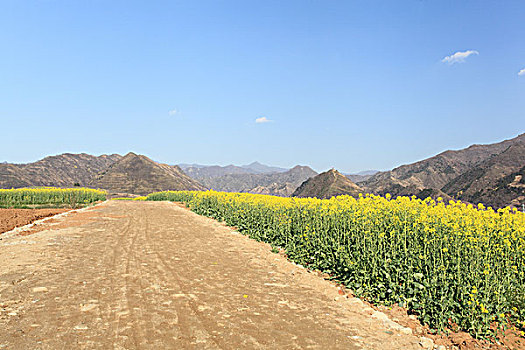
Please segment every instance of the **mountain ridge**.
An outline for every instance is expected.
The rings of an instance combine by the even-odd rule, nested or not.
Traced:
[[[388,193],[394,196],[403,195],[418,195],[423,191],[432,189],[437,193],[441,191],[456,199],[457,195],[450,184],[458,181],[457,179],[480,166],[485,167],[491,166],[496,167],[497,160],[504,161],[497,156],[502,154],[511,146],[525,143],[525,132],[514,138],[491,144],[475,144],[461,150],[448,150],[426,159],[414,163],[401,165],[389,171],[377,173],[360,184],[366,191],[381,195]],[[491,173],[491,179],[486,179],[485,183],[493,183],[496,179],[519,169],[519,165],[523,165],[521,156],[516,153],[514,160],[510,159],[504,160],[517,163],[514,167],[505,166],[500,167],[504,173],[498,174]],[[502,206],[487,197],[480,196],[468,198],[475,203],[486,201],[486,205]],[[489,159],[496,159],[496,162],[489,163]],[[467,197],[459,195],[459,199]],[[474,182],[476,176],[471,176]]]
[[[86,186],[97,173],[105,169],[123,156],[116,154],[95,156],[84,153],[75,154],[71,153],[66,153],[62,154],[49,156],[35,162],[23,164],[14,164],[12,163],[0,164],[0,188],[13,188],[39,186],[72,187],[77,184],[81,186]]]
[[[212,188],[219,191],[256,193],[283,196],[290,196],[307,180],[320,174],[307,166],[297,166],[286,170],[282,168],[268,166],[257,162],[242,166],[231,165],[223,166],[203,166],[196,164],[173,166],[156,162],[144,156],[131,152],[124,156],[114,154],[95,156],[84,153],[65,153],[46,157],[35,162],[26,164],[0,163],[0,188],[11,188],[45,186],[65,187],[80,186],[102,186],[100,180],[110,170],[110,175],[102,183],[111,190],[118,190],[118,181],[125,183],[124,190],[134,191],[130,183],[135,183],[141,193],[151,190],[178,189],[199,189]],[[448,199],[456,199],[475,204],[480,203],[497,208],[507,205],[520,206],[525,203],[524,181],[525,155],[525,132],[516,137],[493,144],[475,144],[461,150],[446,150],[434,156],[413,163],[401,165],[389,171],[376,172],[368,171],[345,175],[352,185],[347,183],[346,191],[351,192],[357,188],[361,191],[384,195],[388,193],[394,196],[441,197]],[[116,164],[125,157],[133,157],[139,160],[134,167],[125,167],[115,173]],[[339,179],[340,184],[346,183]]]
[[[202,183],[209,188],[219,191],[232,192],[240,192],[264,194],[270,194],[282,196],[289,196],[297,186],[307,179],[318,174],[314,170],[307,166],[297,165],[285,172],[260,174],[228,174],[213,178],[203,179]]]
[[[246,165],[242,165],[241,168],[247,169],[256,173],[263,173],[261,174],[279,172],[284,172],[288,171],[288,169],[272,166],[268,166],[260,163],[256,161]]]
[[[203,165],[194,163],[192,164],[179,164],[183,171],[191,177],[198,180],[209,178],[217,177],[230,174],[264,174],[284,172],[288,171],[289,169],[265,165],[256,161],[246,165],[239,166],[231,164],[225,166],[215,165]]]

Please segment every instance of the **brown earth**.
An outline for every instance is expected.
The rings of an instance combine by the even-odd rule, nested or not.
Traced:
[[[23,226],[35,221],[67,211],[71,209],[0,209],[0,233],[6,232],[11,230],[17,227]]]
[[[416,316],[408,313],[406,308],[402,308],[396,305],[390,307],[382,306],[373,306],[374,308],[383,312],[387,315],[394,321],[405,327],[411,328],[415,335],[423,335],[433,340],[435,346],[443,346],[447,349],[472,350],[478,349],[491,350],[504,350],[515,349],[513,350],[525,349],[525,338],[520,335],[518,331],[511,328],[506,329],[503,333],[500,329],[497,338],[497,342],[490,342],[487,340],[473,338],[469,333],[449,329],[445,332],[438,334],[431,334],[428,326],[421,325]]]
[[[0,242],[0,348],[17,349],[69,349],[73,348],[154,349],[231,349],[248,348],[297,349],[301,348],[352,349],[422,349],[420,342],[428,341],[412,334],[411,330],[391,321],[384,313],[374,310],[356,298],[347,298],[335,285],[271,252],[268,245],[254,241],[211,219],[202,217],[169,202],[144,202],[112,201],[87,209],[79,210],[38,226],[44,231],[25,236],[5,233]]]

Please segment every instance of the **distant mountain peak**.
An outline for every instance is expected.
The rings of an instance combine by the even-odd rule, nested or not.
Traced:
[[[291,172],[302,172],[307,171],[313,173],[315,173],[315,171],[308,166],[298,165],[296,165],[289,170]]]
[[[306,166],[297,166],[284,172],[258,173],[251,172],[246,169],[237,167],[245,172],[227,173],[217,176],[204,176],[201,170],[198,179],[209,188],[219,191],[232,192],[245,192],[283,196],[289,196],[302,182],[311,177],[317,175],[315,171]],[[194,176],[199,172],[195,169],[190,169]],[[209,169],[209,175],[213,169]]]
[[[280,172],[284,172],[288,171],[288,169],[277,167],[265,165],[257,161],[255,161],[247,165],[242,165],[241,168],[247,169],[255,173],[265,173]]]

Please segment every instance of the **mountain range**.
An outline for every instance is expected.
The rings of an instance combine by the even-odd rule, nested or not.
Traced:
[[[443,152],[433,157],[414,163],[398,167],[390,171],[380,172],[359,184],[365,191],[382,195],[389,193],[394,196],[403,195],[415,195],[419,197],[424,197],[430,193],[434,196],[445,196],[472,203],[482,203],[497,208],[507,205],[520,205],[525,202],[525,193],[523,187],[516,184],[516,180],[519,176],[523,176],[523,168],[525,164],[525,133],[514,138],[497,143],[485,145],[474,145],[461,150]]]
[[[289,171],[289,169],[264,165],[258,162],[254,162],[247,165],[236,166],[231,164],[226,166],[213,165],[209,166],[197,164],[179,164],[179,167],[186,173],[192,177],[197,178],[209,178],[232,174],[265,174],[283,172]]]
[[[85,154],[64,154],[46,157],[34,163],[20,164],[0,163],[0,188],[13,188],[37,186],[54,186],[61,187],[82,186],[102,188],[114,193],[146,194],[154,191],[167,190],[197,190],[212,189],[220,191],[245,192],[283,196],[313,197],[324,198],[339,194],[355,195],[367,192],[383,195],[389,192],[392,196],[413,195],[421,198],[432,197],[442,197],[446,199],[457,199],[474,204],[480,203],[497,208],[509,205],[518,207],[525,203],[525,133],[512,139],[486,145],[474,145],[461,150],[449,150],[432,157],[410,164],[403,165],[389,171],[372,171],[343,175],[334,169],[319,174],[307,166],[296,166],[290,169],[268,166],[255,162],[247,165],[209,166],[194,164],[167,165],[156,162],[143,155],[132,153],[123,156],[116,154],[96,156]]]
[[[14,188],[34,186],[44,186],[71,187],[75,185],[83,186],[87,186],[98,173],[108,168],[109,166],[122,158],[122,156],[117,154],[96,156],[83,153],[81,154],[74,154],[66,153],[59,155],[46,157],[34,163],[22,164],[16,164],[4,163],[0,164],[0,188]]]
[[[212,177],[193,177],[207,187],[213,190],[231,192],[245,192],[263,194],[268,194],[282,196],[290,196],[296,188],[311,177],[318,174],[308,166],[300,166],[298,165],[284,172],[262,173],[251,173],[245,174],[233,173]]]

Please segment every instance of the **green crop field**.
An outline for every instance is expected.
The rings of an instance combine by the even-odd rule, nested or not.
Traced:
[[[0,207],[5,208],[22,208],[45,207],[70,207],[74,208],[82,206],[106,199],[106,191],[84,188],[71,188],[67,189],[44,187],[46,188],[32,188],[10,189],[0,189]]]

